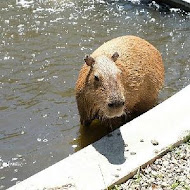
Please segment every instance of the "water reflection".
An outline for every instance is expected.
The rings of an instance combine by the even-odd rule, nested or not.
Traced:
[[[90,126],[86,127],[85,127],[81,125],[80,127],[79,134],[78,138],[73,141],[72,144],[75,145],[76,145],[75,151],[77,151],[83,148],[96,141],[100,139],[104,136],[108,134],[111,130],[110,128],[102,125],[101,124],[98,120],[94,120],[92,124]]]
[[[82,129],[79,125],[79,118],[75,100],[74,89],[75,83],[85,55],[89,54],[104,42],[118,36],[129,34],[137,35],[149,41],[159,49],[162,53],[166,71],[165,87],[160,95],[160,102],[166,99],[190,83],[190,59],[189,55],[190,43],[190,14],[174,9],[170,9],[170,11],[158,11],[157,4],[142,4],[138,1],[105,1],[101,0],[89,1],[71,0],[73,1],[53,0],[41,0],[37,1],[29,0],[7,0],[0,2],[0,30],[1,34],[0,45],[0,162],[0,172],[3,178],[0,182],[0,188],[4,189],[50,165],[68,156],[77,150],[102,137],[108,131],[103,128],[96,127],[88,129]],[[18,163],[20,164],[9,164],[9,166],[5,163]],[[77,143],[80,145],[76,148]]]

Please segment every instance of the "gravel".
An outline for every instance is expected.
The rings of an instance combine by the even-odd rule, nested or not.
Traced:
[[[190,190],[190,141],[186,142],[188,143],[184,143],[179,146],[180,147],[175,147],[172,151],[167,153],[167,154],[162,157],[158,159],[152,164],[143,169],[139,169],[137,173],[133,178],[128,180],[127,182],[113,188],[113,189],[118,190],[171,190],[175,189],[176,190]]]

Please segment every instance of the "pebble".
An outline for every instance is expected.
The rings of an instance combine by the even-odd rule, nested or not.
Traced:
[[[154,153],[157,154],[160,152],[158,150],[154,150]]]
[[[155,146],[156,146],[160,143],[159,142],[155,140],[151,140],[151,143]]]
[[[166,187],[168,185],[165,181],[161,183],[162,188],[163,187]]]
[[[16,178],[12,178],[11,181],[16,181],[18,179]]]
[[[19,158],[22,158],[22,155],[17,154],[16,156]]]
[[[128,144],[124,144],[124,147],[128,147]]]
[[[177,147],[172,149],[172,150],[162,157],[158,159],[152,164],[141,170],[138,174],[138,178],[135,176],[124,183],[118,186],[117,185],[117,190],[168,190],[172,189],[179,190],[190,190],[190,141],[186,142],[188,143],[184,143]]]
[[[170,163],[166,160],[162,162],[164,166],[166,166]]]
[[[136,155],[136,152],[130,152],[131,155]]]

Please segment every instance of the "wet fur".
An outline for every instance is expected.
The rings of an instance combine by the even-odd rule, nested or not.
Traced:
[[[154,106],[157,100],[158,94],[163,85],[164,79],[164,69],[161,56],[158,50],[146,41],[138,37],[132,36],[124,36],[116,38],[105,43],[97,49],[91,54],[91,57],[97,60],[100,56],[107,56],[110,60],[114,52],[118,52],[119,56],[115,63],[117,67],[121,72],[121,74],[117,76],[116,81],[119,85],[119,90],[124,94],[125,100],[125,110],[123,116],[114,118],[108,118],[102,110],[103,104],[106,104],[106,99],[112,89],[112,84],[111,86],[107,80],[109,87],[106,89],[100,86],[97,87],[94,81],[94,72],[92,68],[86,64],[82,66],[76,85],[76,98],[79,112],[80,116],[80,120],[82,125],[88,125],[95,119],[100,119],[103,123],[111,125],[121,125],[125,123],[132,118],[148,110]]]

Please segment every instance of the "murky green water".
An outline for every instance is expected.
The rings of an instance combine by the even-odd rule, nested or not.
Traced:
[[[151,6],[140,4],[136,1],[131,2],[127,1],[111,1],[95,0],[97,1],[79,0],[36,0],[32,1],[20,0],[0,0],[0,31],[1,35],[0,40],[0,189],[5,189],[20,181],[66,157],[80,147],[86,145],[88,137],[92,142],[95,138],[97,130],[92,133],[84,133],[79,124],[79,118],[74,95],[74,88],[77,77],[85,55],[90,53],[104,42],[115,37],[128,34],[136,35],[146,39],[156,46],[162,53],[165,65],[166,73],[166,77],[165,86],[160,96],[160,102],[169,97],[190,83],[190,14],[170,10],[169,12],[155,10],[157,5],[152,4]]]

